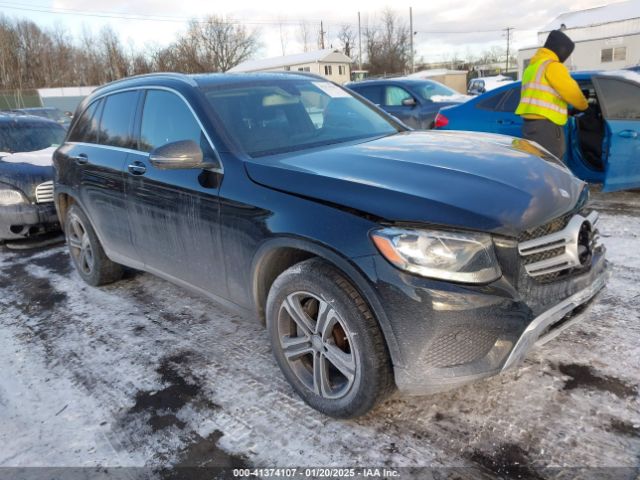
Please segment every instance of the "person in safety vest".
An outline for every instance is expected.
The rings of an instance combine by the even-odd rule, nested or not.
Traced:
[[[524,121],[522,132],[523,138],[537,142],[561,160],[566,150],[564,127],[568,119],[568,104],[581,111],[588,109],[589,105],[578,84],[570,75],[568,70],[563,64],[574,50],[575,45],[569,37],[559,30],[555,30],[550,32],[543,48],[539,49],[531,60],[523,75],[522,82],[521,99],[515,113],[523,117]]]

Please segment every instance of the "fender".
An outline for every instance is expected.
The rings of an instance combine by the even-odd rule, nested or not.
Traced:
[[[392,330],[384,309],[378,299],[371,284],[364,273],[349,259],[344,257],[333,250],[308,239],[293,237],[276,237],[265,241],[259,248],[254,256],[251,266],[252,284],[252,298],[256,312],[260,312],[259,299],[259,275],[262,264],[270,253],[280,248],[292,248],[308,252],[327,261],[340,270],[364,298],[375,317],[382,331],[394,366],[402,368],[404,361],[395,335]]]

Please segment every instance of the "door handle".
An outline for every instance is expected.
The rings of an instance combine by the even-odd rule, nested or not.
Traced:
[[[128,166],[128,170],[131,174],[136,175],[143,175],[146,171],[146,167],[142,162],[136,161],[129,165]]]
[[[87,155],[83,153],[81,153],[76,156],[71,158],[75,161],[76,164],[81,165],[87,164],[89,160]]]
[[[513,125],[514,123],[515,122],[511,120],[507,120],[501,119],[502,120],[498,120],[497,123],[503,125]]]
[[[624,130],[618,133],[620,137],[629,138],[635,139],[638,138],[638,132],[633,130]]]

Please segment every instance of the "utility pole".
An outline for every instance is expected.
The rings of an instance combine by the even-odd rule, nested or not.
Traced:
[[[324,35],[325,33],[323,27],[323,21],[321,21],[320,24],[320,39],[321,49],[323,49],[325,48]]]
[[[505,73],[507,73],[508,75],[509,67],[510,55],[510,51],[511,31],[515,29],[512,27],[508,27],[505,29],[506,33],[507,44],[506,53],[506,69]]]
[[[414,56],[414,35],[413,24],[412,7],[409,7],[410,32],[410,61],[411,73],[415,73]]]
[[[359,51],[359,70],[362,70],[362,47],[361,26],[361,16],[359,11],[358,14],[358,31]]]

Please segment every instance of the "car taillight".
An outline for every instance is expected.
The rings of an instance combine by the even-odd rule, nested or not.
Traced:
[[[440,113],[439,112],[436,116],[434,124],[434,128],[439,128],[446,127],[449,123],[449,121],[447,117]]]

